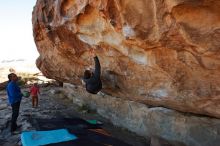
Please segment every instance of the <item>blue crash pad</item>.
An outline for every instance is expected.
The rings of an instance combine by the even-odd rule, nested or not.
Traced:
[[[69,133],[67,129],[59,129],[59,130],[41,131],[36,131],[22,132],[21,137],[21,141],[23,146],[36,146],[49,144],[63,142],[77,139],[78,138],[74,135]]]

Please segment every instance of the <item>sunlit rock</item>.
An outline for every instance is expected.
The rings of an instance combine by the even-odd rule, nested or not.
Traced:
[[[110,95],[137,101],[149,105],[166,107],[181,111],[207,115],[220,118],[220,40],[220,1],[214,0],[198,0],[193,1],[183,0],[120,0],[122,1],[110,0],[38,0],[34,8],[32,21],[33,25],[34,37],[40,55],[37,61],[37,66],[47,77],[79,85],[82,84],[80,80],[86,68],[93,66],[93,61],[88,52],[93,48],[100,59],[102,70],[103,92]]]

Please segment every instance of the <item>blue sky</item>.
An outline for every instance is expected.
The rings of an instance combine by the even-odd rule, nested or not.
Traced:
[[[0,60],[9,59],[20,59],[35,60],[39,56],[35,45],[32,33],[32,23],[31,21],[33,8],[36,2],[36,0],[0,0]]]

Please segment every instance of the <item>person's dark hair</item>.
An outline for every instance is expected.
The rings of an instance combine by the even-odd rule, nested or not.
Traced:
[[[10,73],[9,75],[8,73],[8,78],[9,82],[10,82],[13,75],[16,75],[14,73]]]
[[[38,87],[38,84],[36,83],[32,84],[36,87]]]
[[[92,75],[90,70],[85,70],[84,75],[84,79],[89,79],[91,76]]]

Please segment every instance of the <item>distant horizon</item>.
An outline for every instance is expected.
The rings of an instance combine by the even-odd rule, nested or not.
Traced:
[[[25,58],[27,59],[23,58],[19,58],[21,59],[5,59],[1,60],[0,58],[0,63],[4,63],[15,62],[30,61],[37,61],[35,59],[31,59],[27,58],[29,59]]]
[[[16,60],[23,59],[32,61],[30,60],[36,60],[39,55],[39,54],[35,45],[33,36],[32,25],[31,18],[32,20],[32,14],[33,8],[36,2],[36,0],[14,0],[12,1],[1,1],[0,10],[0,17],[2,21],[0,23],[0,41],[1,39],[0,48],[0,61],[7,60]]]

